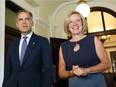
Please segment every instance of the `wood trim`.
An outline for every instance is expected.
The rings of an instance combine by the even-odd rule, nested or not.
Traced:
[[[112,35],[116,34],[116,29],[111,30],[105,31],[92,33],[87,33],[88,35],[93,34],[98,35],[96,36],[108,35]]]
[[[18,11],[24,9],[22,8],[11,1],[10,0],[6,0],[6,4],[5,2],[6,9],[7,8],[17,13]]]
[[[11,27],[10,27],[6,25],[5,26],[5,34],[9,34],[17,37],[20,37],[20,31]]]
[[[116,45],[112,46],[105,46],[105,49],[111,48],[115,48],[116,46]]]
[[[91,8],[91,12],[98,11],[106,12],[112,15],[116,18],[116,12],[115,12],[112,10],[108,8],[104,7],[91,7],[90,10]]]

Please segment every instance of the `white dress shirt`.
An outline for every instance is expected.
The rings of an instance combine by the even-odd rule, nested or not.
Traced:
[[[24,39],[22,38],[25,36],[21,35],[21,37],[19,45],[19,58],[21,58],[21,55],[22,43]],[[28,44],[33,33],[34,32],[30,32],[27,36],[26,34],[27,38],[26,40],[27,42],[27,46]]]

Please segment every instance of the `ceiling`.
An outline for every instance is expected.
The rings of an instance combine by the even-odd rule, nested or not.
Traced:
[[[49,16],[53,14],[56,9],[61,5],[68,2],[75,2],[75,3],[79,1],[80,0],[24,0],[32,6],[35,7],[39,7],[40,9],[40,14],[39,14],[41,18],[45,21],[48,21],[49,20]],[[102,2],[110,2],[112,4],[116,5],[116,0],[86,0],[88,3],[93,1]]]
[[[36,9],[37,8],[36,12],[35,10],[37,17],[38,15],[39,20],[40,19],[45,23],[49,24],[49,17],[52,16],[53,16],[54,12],[61,6],[65,5],[67,3],[75,3],[76,6],[76,4],[79,0],[7,0],[15,3],[16,1],[18,5],[19,2],[25,2],[32,7]],[[106,3],[107,2],[114,5],[115,7],[116,5],[116,0],[86,0],[88,4],[92,6],[90,3],[92,2],[100,2],[104,3],[105,2]],[[15,6],[15,9],[14,9],[14,5],[11,4],[13,3],[7,5],[6,3],[6,6],[13,8],[13,10],[15,10],[17,9],[17,12],[19,9],[18,7],[18,10]],[[21,8],[25,8],[25,5],[22,4]],[[96,4],[100,5],[98,3]]]
[[[32,0],[34,1],[30,0],[24,0],[27,2],[31,5],[36,8],[37,7],[41,8],[40,9],[40,13],[39,11],[40,14],[39,14],[41,18],[42,20],[43,18],[43,20],[48,22],[49,18],[49,16],[53,14],[53,13],[60,5],[69,1],[71,0]],[[32,2],[33,2],[33,3],[32,4]]]

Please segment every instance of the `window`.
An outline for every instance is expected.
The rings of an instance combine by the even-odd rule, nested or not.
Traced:
[[[88,27],[88,32],[86,32],[90,34],[91,33],[95,33],[99,35],[105,35],[112,34],[116,34],[116,12],[113,11],[107,8],[101,7],[93,7],[92,9],[91,7],[91,11],[90,15],[85,19],[87,19]]]

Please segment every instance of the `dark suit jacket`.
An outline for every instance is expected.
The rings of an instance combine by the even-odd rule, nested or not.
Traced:
[[[53,76],[52,67],[52,59],[50,49],[49,43],[47,39],[43,37],[36,35],[33,33],[31,38],[30,39],[25,55],[21,66],[20,67],[19,56],[19,46],[20,38],[12,42],[11,43],[8,50],[8,54],[7,61],[5,67],[5,71],[3,85],[2,87],[16,87],[17,83],[18,85],[18,87],[51,87],[52,85]]]

